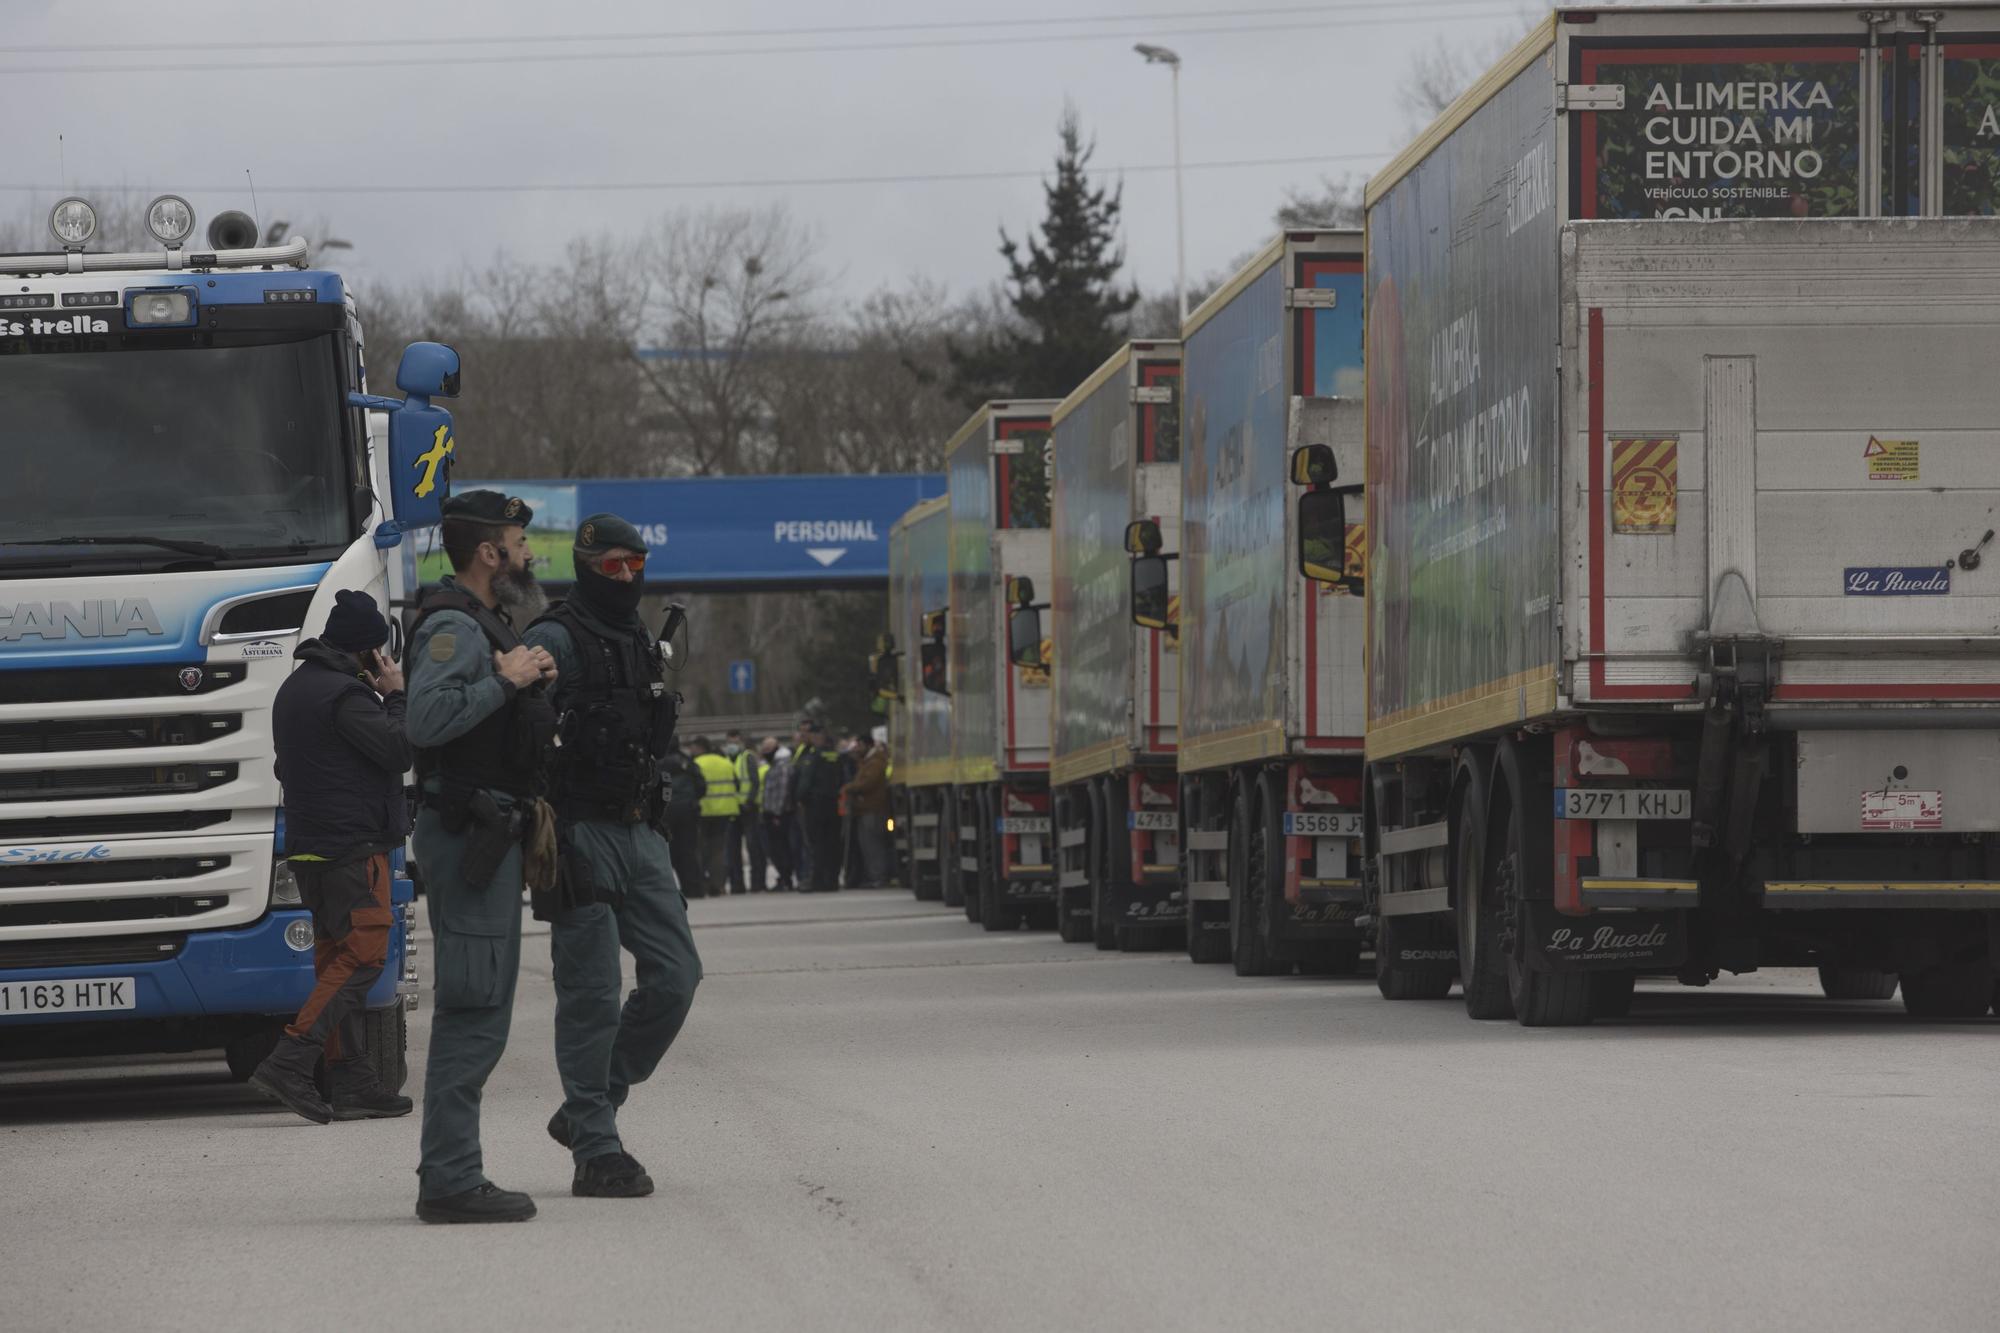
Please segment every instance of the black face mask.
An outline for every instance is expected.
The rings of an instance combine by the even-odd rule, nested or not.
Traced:
[[[635,614],[644,590],[644,577],[636,577],[629,582],[623,582],[603,574],[580,559],[575,566],[575,594],[586,606],[609,619],[622,619]]]

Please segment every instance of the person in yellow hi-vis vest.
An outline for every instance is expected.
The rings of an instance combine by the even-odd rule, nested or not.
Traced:
[[[696,766],[707,785],[700,804],[700,838],[702,878],[699,895],[691,892],[689,896],[722,896],[727,893],[726,864],[727,847],[742,807],[742,797],[735,765],[727,758],[713,749],[706,737],[697,737],[689,744]]]

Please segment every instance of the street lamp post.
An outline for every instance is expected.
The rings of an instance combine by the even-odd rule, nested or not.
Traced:
[[[1148,63],[1168,65],[1172,79],[1172,115],[1176,218],[1177,288],[1180,319],[1184,324],[1189,314],[1185,274],[1184,206],[1182,172],[1178,85],[1180,58],[1173,50],[1140,42],[1134,48]]]

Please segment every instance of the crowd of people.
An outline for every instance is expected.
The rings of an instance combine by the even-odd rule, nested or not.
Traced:
[[[688,899],[761,891],[821,891],[892,884],[896,877],[889,826],[888,749],[865,732],[834,738],[815,718],[800,718],[790,744],[770,735],[751,745],[740,731],[730,730],[718,744],[710,736],[694,736],[663,762],[668,788],[663,820],[681,888]]]

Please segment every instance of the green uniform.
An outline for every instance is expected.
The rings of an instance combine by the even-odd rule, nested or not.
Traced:
[[[573,1157],[578,1164],[622,1149],[615,1116],[633,1086],[649,1078],[675,1039],[689,1012],[702,971],[667,842],[648,819],[631,822],[604,817],[603,811],[581,812],[559,800],[557,809],[567,853],[583,860],[590,882],[619,892],[617,904],[599,902],[560,911],[551,924],[551,953],[556,994],[555,1048]],[[559,713],[570,707],[585,675],[575,642],[564,626],[544,620],[529,628],[525,641],[549,651],[559,666],[553,701]],[[621,947],[634,956],[636,986],[622,1005]]]
[[[428,799],[415,820],[413,847],[423,876],[429,924],[434,938],[434,1005],[422,1111],[420,1198],[439,1199],[486,1184],[479,1135],[479,1112],[484,1083],[500,1059],[508,1037],[520,955],[523,860],[518,837],[484,885],[466,885],[461,868],[475,833],[470,827],[454,832]],[[470,614],[450,609],[431,611],[419,624],[408,654],[406,737],[419,751],[436,749],[459,739],[513,702],[517,691],[494,670],[492,642]],[[523,799],[483,787],[506,814]],[[434,799],[440,784],[429,777],[424,788]]]

